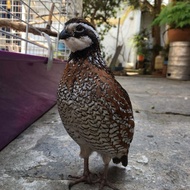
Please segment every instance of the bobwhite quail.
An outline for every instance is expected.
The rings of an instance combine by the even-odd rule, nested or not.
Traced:
[[[107,182],[107,176],[108,166],[111,159],[117,164],[121,162],[123,166],[127,166],[128,162],[128,151],[133,137],[134,129],[134,121],[131,103],[127,93],[115,79],[114,77],[107,67],[101,55],[98,37],[98,34],[94,26],[86,20],[78,18],[73,18],[65,23],[65,26],[59,37],[71,51],[68,61],[58,88],[58,110],[64,126],[68,133],[80,147],[80,155],[84,160],[84,171],[83,176],[79,178],[74,182],[70,184],[69,188],[75,184],[80,182],[93,183],[89,169],[89,157],[93,151],[98,152],[101,156],[105,165],[103,174],[100,180],[100,189],[103,189],[104,186],[108,186],[113,189],[116,189]]]

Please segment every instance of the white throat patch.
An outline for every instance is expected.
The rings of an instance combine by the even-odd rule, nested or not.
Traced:
[[[86,48],[91,46],[92,42],[92,41],[88,36],[84,36],[80,38],[70,37],[65,40],[63,40],[66,46],[73,52],[74,52],[85,49]]]
[[[70,37],[64,40],[63,40],[66,46],[73,52],[79,51],[91,46],[93,42],[92,41],[89,36],[83,36],[79,38],[75,38],[74,36],[72,37]],[[82,23],[71,23],[66,26],[66,30],[70,32],[71,33],[75,32],[76,27],[79,25],[80,25],[89,30],[93,32],[97,39],[99,38],[97,31],[92,27],[90,25],[80,22]]]

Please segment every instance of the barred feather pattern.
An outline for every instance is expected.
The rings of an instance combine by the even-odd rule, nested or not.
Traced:
[[[128,94],[114,78],[114,76],[108,71],[102,58],[97,56],[79,60],[71,60],[68,62],[66,67],[58,89],[58,109],[63,123],[69,135],[81,146],[88,146],[91,150],[110,157],[110,158],[121,157],[128,154],[128,150],[133,137],[134,129],[134,122],[132,108]]]

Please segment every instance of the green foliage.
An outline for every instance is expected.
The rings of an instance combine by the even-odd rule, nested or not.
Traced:
[[[137,0],[129,0],[127,1],[129,6],[131,6],[135,9],[137,9],[141,8],[141,3],[142,5],[141,1]]]
[[[187,2],[176,2],[171,3],[164,7],[156,19],[153,21],[152,25],[164,25],[168,24],[170,27],[171,28],[185,28],[190,27],[190,2],[186,1]]]
[[[140,55],[142,55],[147,56],[148,50],[149,49],[148,46],[149,33],[148,33],[147,29],[143,29],[143,30],[139,32],[140,33],[134,35],[132,39],[132,42],[134,46],[137,50],[137,54]]]
[[[124,2],[126,2],[126,0],[83,0],[83,17],[89,20],[90,20],[90,22],[100,28],[100,32],[99,33],[101,38],[103,39],[103,37],[109,30],[109,29],[114,26],[110,24],[109,21],[110,18],[116,18],[117,16],[118,9],[121,9],[121,4]]]

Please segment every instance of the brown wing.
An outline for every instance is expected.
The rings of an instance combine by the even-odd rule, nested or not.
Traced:
[[[132,107],[130,99],[128,95],[128,94],[109,72],[107,72],[92,65],[90,66],[90,70],[93,71],[94,75],[97,75],[95,91],[92,91],[93,94],[90,96],[94,96],[94,100],[97,101],[101,102],[100,105],[104,107],[108,112],[109,116],[110,117],[105,119],[109,119],[110,123],[109,130],[109,136],[112,142],[111,142],[114,147],[118,144],[117,149],[119,152],[118,147],[120,147],[121,152],[123,149],[121,148],[129,148],[129,146],[132,140],[134,131],[134,121]]]
[[[104,153],[107,153],[113,156],[127,154],[130,143],[132,141],[134,126],[133,116],[131,103],[128,94],[114,78],[111,74],[104,69],[99,68],[85,60],[85,62],[81,64],[68,64],[64,72],[64,76],[61,83],[60,93],[66,90],[66,94],[61,99],[70,104],[65,108],[63,115],[65,122],[69,122],[73,126],[73,131],[77,131],[79,135],[93,150]],[[80,140],[74,137],[74,138],[80,145]]]

